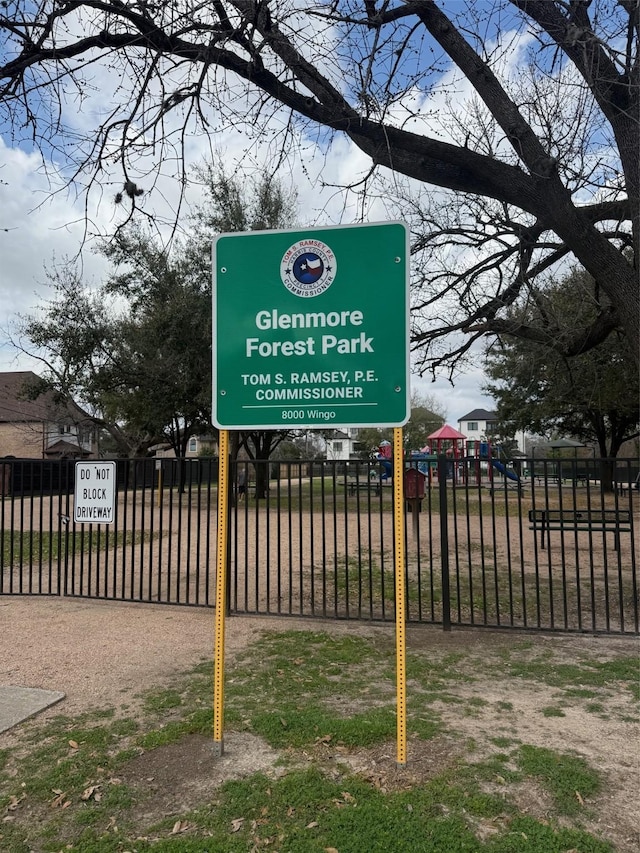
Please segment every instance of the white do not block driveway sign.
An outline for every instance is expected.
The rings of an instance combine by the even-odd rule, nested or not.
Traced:
[[[113,460],[109,462],[99,461],[83,461],[75,464],[74,523],[89,523],[110,524],[114,522],[116,487],[116,464]]]

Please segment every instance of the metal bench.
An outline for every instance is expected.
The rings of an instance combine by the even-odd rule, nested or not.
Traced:
[[[561,485],[565,484],[586,486],[590,478],[587,474],[568,474],[560,478],[558,475],[550,475],[546,477],[537,474],[535,477],[537,485],[541,486],[546,484]]]
[[[355,481],[356,480],[347,482],[348,493],[351,497],[360,492],[372,492],[376,495],[380,495],[380,480],[363,480]]]
[[[540,486],[547,484],[552,484],[559,485],[562,481],[557,476],[553,475],[544,476],[540,475],[536,475],[535,477],[537,485]]]
[[[593,532],[614,532],[614,548],[619,549],[620,532],[631,532],[631,511],[623,509],[554,509],[545,508],[529,510],[530,529],[541,534],[540,542],[541,548],[545,549],[545,531],[548,539],[550,531],[575,530]]]

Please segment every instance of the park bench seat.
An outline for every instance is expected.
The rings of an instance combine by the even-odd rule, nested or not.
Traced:
[[[370,493],[372,492],[376,495],[380,495],[380,481],[376,479],[377,480],[357,480],[359,481],[352,480],[347,483],[348,495],[353,496],[361,492],[366,492]]]
[[[567,474],[561,477],[553,474],[546,476],[536,474],[535,477],[537,485],[542,486],[546,484],[560,485],[567,484],[571,485],[573,484],[586,486],[590,479],[587,474],[579,473],[577,474]]]
[[[619,547],[619,532],[631,532],[631,512],[627,509],[557,509],[543,508],[529,510],[530,530],[539,531],[541,535],[540,542],[541,548],[545,548],[545,532],[555,531],[572,530],[594,532],[613,532],[615,537],[615,549]]]

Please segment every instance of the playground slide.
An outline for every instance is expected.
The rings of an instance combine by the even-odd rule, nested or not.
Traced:
[[[492,459],[491,464],[499,471],[510,479],[519,482],[519,478],[516,474],[505,467],[502,463],[497,460]]]

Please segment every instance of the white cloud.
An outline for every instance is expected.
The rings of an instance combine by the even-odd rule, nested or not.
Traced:
[[[7,328],[17,320],[19,315],[31,310],[47,297],[45,266],[51,266],[54,255],[59,261],[77,256],[82,243],[86,228],[82,206],[65,191],[51,192],[57,189],[44,174],[40,156],[9,148],[0,137],[0,160],[2,164],[0,194],[0,239],[2,262],[0,266],[0,369],[31,369],[33,362],[23,368],[27,359],[20,357],[16,362],[16,353],[6,340]],[[84,273],[88,280],[100,275],[105,264],[93,254],[87,252],[84,257]]]
[[[0,137],[0,161],[6,165],[1,175],[7,184],[0,186],[3,219],[0,226],[12,229],[0,235],[2,242],[2,264],[0,268],[0,370],[38,369],[38,361],[15,351],[7,342],[3,332],[22,314],[32,311],[47,298],[45,266],[51,266],[53,258],[75,257],[82,247],[85,236],[84,211],[81,200],[62,190],[52,196],[50,183],[43,174],[41,157],[8,147]],[[325,226],[356,221],[364,217],[355,195],[336,189],[341,185],[358,181],[368,172],[369,161],[347,138],[338,136],[321,153],[310,139],[304,140],[305,160],[290,158],[290,173],[283,176],[285,183],[289,181],[298,189],[300,221],[305,225]],[[447,409],[449,421],[455,425],[459,416],[476,407],[492,408],[480,392],[481,373],[457,377],[454,388],[443,378],[435,383],[414,377],[411,386],[436,396]],[[160,179],[153,208],[159,217],[166,216],[177,206],[178,190],[170,175]],[[113,185],[108,183],[99,208],[93,207],[93,223],[105,233],[114,227],[116,214],[111,195]],[[246,142],[239,133],[224,136],[223,157],[225,163],[247,165]],[[103,259],[92,252],[90,241],[82,252],[83,271],[88,281],[98,281],[107,269]],[[388,216],[381,201],[374,199],[366,211],[366,221],[382,221]],[[251,160],[257,170],[268,160],[269,150],[267,144],[254,147]],[[208,156],[208,148],[191,145],[190,155],[194,164]],[[191,187],[187,195],[197,196],[198,189]]]
[[[0,274],[0,369],[15,369],[26,366],[29,360],[23,355],[16,362],[14,351],[2,343],[2,330],[20,314],[32,310],[46,295],[44,268],[54,258],[74,257],[81,249],[85,238],[83,201],[62,190],[49,198],[50,187],[38,156],[8,147],[0,137],[0,161],[6,165],[0,176],[8,180],[8,186],[0,186],[4,220],[0,225],[12,230],[0,235],[4,241]],[[390,217],[384,199],[371,194],[364,202],[358,192],[346,192],[339,187],[359,184],[371,168],[369,159],[346,137],[319,130],[315,138],[311,127],[299,132],[299,145],[286,156],[290,174],[282,177],[298,190],[300,220],[302,224],[320,226],[359,221],[381,221]],[[210,115],[212,134],[191,134],[184,140],[188,159],[191,165],[215,155],[223,158],[225,165],[257,168],[274,162],[274,151],[286,122],[283,111],[275,112],[264,123],[263,131],[257,139],[226,125],[218,113]],[[179,204],[179,194],[174,161],[154,162],[154,154],[138,159],[135,178],[143,189],[150,190],[153,170],[159,165],[152,198],[140,199],[145,209],[158,222],[171,219]],[[434,383],[417,379],[412,383],[437,396],[447,408],[451,423],[473,407],[492,407],[480,390],[483,377],[479,370],[457,378],[453,388],[444,378]],[[104,234],[112,231],[123,212],[113,205],[114,194],[122,187],[122,173],[115,167],[104,172],[88,197],[92,229]],[[97,94],[87,91],[87,99],[72,121],[77,132],[85,131],[109,105],[109,93],[119,89],[109,86],[109,70],[97,62],[92,71]],[[418,105],[418,129],[423,130],[428,119],[446,106],[443,92],[450,90],[453,71],[443,77],[443,89],[435,93],[410,92],[408,98]],[[99,280],[106,268],[103,260],[91,252],[89,242],[82,252],[85,276]],[[456,84],[458,98],[467,98],[470,86],[458,77]],[[170,131],[179,127],[179,114],[167,116]],[[246,110],[256,103],[258,95],[243,95]],[[199,188],[187,185],[187,197],[198,198]],[[400,123],[407,114],[399,105],[397,119]],[[106,93],[102,102],[100,92]]]
[[[433,396],[439,402],[446,412],[446,422],[458,429],[458,420],[474,409],[481,408],[491,411],[495,411],[495,402],[481,390],[486,377],[480,368],[470,370],[463,375],[457,377],[453,386],[445,378],[440,378],[433,382],[425,377],[412,376],[411,391]]]

